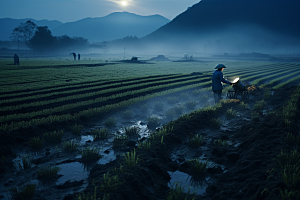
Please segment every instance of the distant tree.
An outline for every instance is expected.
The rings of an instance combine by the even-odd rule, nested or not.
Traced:
[[[51,31],[49,30],[47,26],[40,26],[39,28],[38,26],[34,36],[29,40],[29,44],[32,49],[36,51],[45,52],[49,52],[55,50],[57,41],[57,38],[53,36],[52,35]]]
[[[29,20],[25,23],[20,23],[20,25],[15,28],[11,34],[11,39],[18,42],[18,49],[19,51],[20,41],[24,41],[27,47],[29,46],[29,41],[33,36],[37,27],[35,23],[34,23]]]

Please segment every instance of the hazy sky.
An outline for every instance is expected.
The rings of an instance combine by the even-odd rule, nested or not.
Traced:
[[[0,18],[5,18],[5,17],[17,19],[30,18],[38,20],[44,19],[53,20],[58,20],[62,22],[69,22],[79,20],[88,17],[102,17],[114,12],[125,11],[145,16],[150,15],[159,14],[171,20],[194,4],[199,2],[201,0],[0,0]]]

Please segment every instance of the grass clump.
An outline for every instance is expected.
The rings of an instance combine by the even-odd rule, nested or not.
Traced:
[[[149,129],[153,129],[160,125],[160,120],[159,118],[155,116],[150,116],[152,117],[147,117],[147,126]]]
[[[172,133],[173,127],[169,128],[170,129],[163,128],[158,131],[153,132],[149,137],[149,140],[152,142],[156,142],[161,141],[159,142],[163,143],[163,140],[164,136],[168,135],[171,131]]]
[[[91,194],[90,193],[84,194],[84,191],[82,194],[78,194],[77,197],[78,200],[109,200],[109,194],[104,194],[102,199],[98,198],[97,197],[97,191],[98,187],[96,185],[94,188],[94,192],[95,193]]]
[[[143,142],[139,142],[138,148],[140,149],[149,150],[151,147],[151,141],[145,141]]]
[[[195,134],[197,135],[189,134],[191,135],[189,139],[189,143],[191,147],[196,148],[202,145],[204,142],[205,137],[201,135]]]
[[[259,117],[259,113],[256,111],[251,111],[251,115],[252,119],[257,118]]]
[[[57,178],[58,174],[58,173],[61,169],[62,168],[55,166],[53,167],[49,166],[45,166],[47,167],[44,167],[37,172],[37,178],[41,180],[42,179],[53,179]]]
[[[203,176],[207,171],[207,169],[209,166],[207,159],[205,162],[200,161],[200,159],[193,159],[189,161],[189,163],[191,167],[193,175],[198,176]]]
[[[28,200],[33,198],[35,190],[36,190],[36,185],[34,184],[26,184],[22,190],[21,188],[21,190],[16,187],[11,188],[9,191],[12,200]]]
[[[239,109],[243,110],[247,108],[247,104],[243,101],[242,100],[238,106]]]
[[[195,195],[191,193],[190,192],[190,188],[188,189],[188,193],[185,193],[184,190],[184,186],[182,186],[178,183],[176,182],[172,187],[168,193],[167,198],[167,200],[195,200]],[[175,188],[174,186],[175,184]]]
[[[97,129],[91,130],[91,135],[93,136],[94,140],[101,139],[99,140],[103,140],[108,139],[109,135],[108,129],[106,128],[102,128],[104,129]]]
[[[125,160],[124,165],[126,166],[133,167],[137,166],[137,165],[140,160],[136,154],[136,150],[134,148],[134,151],[130,153],[128,151],[127,154],[122,154],[125,156]]]
[[[163,108],[164,104],[162,102],[158,101],[154,103],[154,110],[157,111],[161,111]]]
[[[46,133],[44,133],[43,136],[44,140],[49,143],[56,143],[60,142],[62,138],[64,133],[63,130],[59,130],[61,131],[57,131]]]
[[[210,127],[214,129],[219,129],[220,128],[222,124],[220,120],[221,119],[217,119],[213,118],[210,120]]]
[[[112,117],[110,117],[106,119],[105,124],[107,127],[112,127],[116,126],[117,122],[116,118]]]
[[[236,116],[237,114],[238,113],[234,110],[232,109],[234,108],[231,108],[227,109],[225,114],[226,116],[226,118],[231,118]]]
[[[96,148],[90,148],[88,147],[86,148],[81,151],[82,159],[84,161],[92,161],[100,158],[101,156],[99,155],[100,149]]]
[[[140,109],[142,113],[146,113],[148,111],[149,107],[147,103],[142,104],[140,105]]]
[[[127,127],[129,128],[125,127],[124,131],[125,129],[125,132],[126,136],[131,137],[139,137],[139,133],[140,129],[138,127],[132,126],[134,127]]]
[[[69,152],[76,151],[78,146],[78,143],[73,140],[69,141],[66,141],[62,143],[62,147],[64,151]]]
[[[170,120],[171,120],[175,117],[176,113],[174,109],[170,109],[166,111],[165,114],[166,118]]]
[[[228,147],[229,145],[228,141],[227,140],[217,139],[219,140],[215,140],[214,143],[216,145],[220,147]]]
[[[265,107],[266,103],[266,101],[262,100],[257,102],[256,102],[254,106],[254,109],[257,111],[261,110]]]
[[[198,103],[199,102],[197,102],[193,100],[189,101],[188,100],[185,104],[186,108],[190,110],[194,110],[196,107]]]
[[[99,186],[100,191],[106,192],[109,191],[116,191],[118,188],[120,184],[120,180],[118,175],[112,176],[109,172],[109,171],[105,174],[103,174],[103,179],[100,184],[100,188]]]
[[[15,165],[18,171],[27,169],[31,168],[33,164],[32,163],[32,159],[30,158],[25,157],[27,156],[23,156],[21,162],[16,162]]]
[[[189,98],[190,94],[187,92],[183,92],[180,94],[180,98],[184,100],[190,99]]]
[[[287,133],[287,138],[286,136],[287,143],[291,145],[292,146],[296,146],[300,144],[300,136],[296,136],[291,133]]]
[[[129,109],[127,110],[126,110],[122,113],[122,117],[125,119],[131,119],[133,115],[133,111]]]
[[[33,137],[33,139],[32,137],[28,143],[31,149],[32,148],[34,150],[39,150],[43,148],[44,140],[39,137]]]
[[[71,130],[74,135],[80,135],[83,128],[83,125],[79,125],[75,124],[72,126],[71,125]]]
[[[126,146],[126,144],[128,140],[128,136],[124,135],[118,135],[114,137],[113,142],[113,148],[120,148]]]

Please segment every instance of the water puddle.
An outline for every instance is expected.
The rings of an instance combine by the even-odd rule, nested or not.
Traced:
[[[83,145],[87,143],[88,142],[93,142],[94,139],[92,135],[88,135],[84,136],[81,136],[80,146],[81,145]]]
[[[116,157],[113,150],[111,149],[107,149],[100,155],[104,156],[96,163],[104,165],[116,159]]]
[[[90,172],[86,171],[85,167],[82,163],[76,162],[71,162],[73,163],[69,163],[58,165],[61,169],[59,173],[57,174],[64,175],[61,177],[57,179],[56,184],[63,184],[68,181],[72,181],[70,182],[76,181],[80,181],[88,178],[89,173]]]
[[[185,173],[178,171],[174,171],[176,172],[168,172],[171,177],[171,179],[168,185],[170,188],[174,188],[176,183],[177,183],[182,187],[184,188],[184,192],[187,193],[188,193],[190,189],[190,193],[194,193],[193,192],[197,195],[204,195],[206,191],[208,184],[207,184],[210,179],[205,177],[201,179],[196,179],[189,175]]]

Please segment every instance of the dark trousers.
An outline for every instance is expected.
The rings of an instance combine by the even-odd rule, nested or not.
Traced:
[[[215,103],[217,103],[221,100],[222,90],[213,90],[214,95]]]

